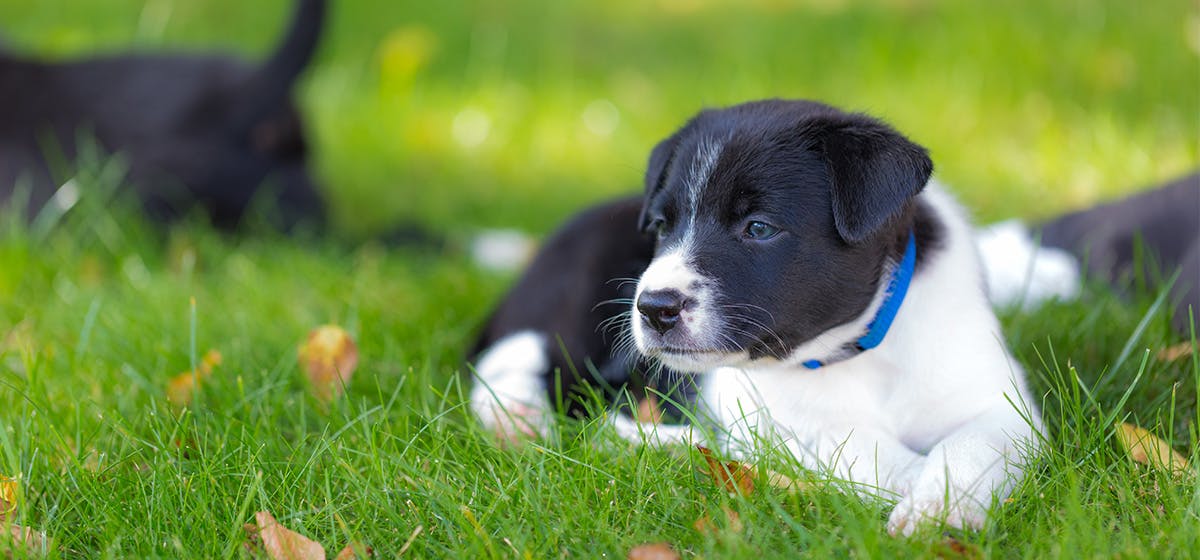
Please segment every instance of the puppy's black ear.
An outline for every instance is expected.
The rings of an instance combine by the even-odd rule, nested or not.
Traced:
[[[648,208],[652,198],[662,187],[666,179],[667,170],[674,157],[675,150],[678,143],[678,133],[662,141],[654,147],[650,155],[644,179],[645,191],[642,210],[639,216],[638,230],[645,230],[648,226]]]
[[[848,243],[855,244],[868,239],[892,219],[902,212],[910,199],[921,191],[931,176],[933,165],[926,150],[879,121],[860,115],[852,115],[846,120],[832,125],[824,136],[823,146],[832,182],[832,208],[835,224],[841,237]]]

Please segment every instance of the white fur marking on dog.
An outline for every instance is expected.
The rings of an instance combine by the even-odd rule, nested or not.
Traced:
[[[709,308],[711,296],[707,280],[693,268],[690,262],[695,246],[696,221],[700,206],[702,195],[723,148],[723,141],[708,137],[700,140],[688,172],[686,209],[687,215],[680,241],[662,250],[662,254],[653,260],[638,282],[633,312],[635,319],[632,323],[634,338],[639,350],[645,354],[647,347],[646,334],[636,308],[636,300],[643,292],[674,289],[698,304],[681,312],[682,324],[677,328],[684,332],[699,346],[712,349],[718,348],[723,344],[712,335],[721,330]]]
[[[547,416],[550,408],[543,378],[549,366],[546,335],[527,330],[508,335],[496,342],[477,360],[475,370],[478,378],[471,391],[471,408],[483,425],[504,439],[515,440],[522,434],[533,437],[546,435],[549,420]]]
[[[695,347],[713,350],[722,348],[725,344],[717,337],[723,327],[718,318],[710,309],[712,298],[708,280],[696,272],[686,260],[690,245],[685,241],[662,255],[655,258],[639,280],[632,311],[634,319],[631,323],[635,342],[639,351],[645,354],[649,348],[648,333],[640,317],[636,302],[643,292],[673,289],[697,303],[682,310],[680,324],[674,328],[684,334]],[[706,364],[695,359],[690,359],[685,362],[664,360],[665,365],[684,371],[701,371]]]
[[[1038,307],[1046,301],[1055,298],[1067,300],[1075,298],[1079,293],[1081,278],[1079,262],[1069,253],[1060,249],[1039,246],[1022,223],[1016,220],[1009,220],[977,229],[974,236],[979,252],[990,299],[994,306],[1003,307],[1018,305],[1027,310]]]
[[[686,259],[685,251],[686,247],[680,246],[654,259],[643,274],[638,286],[638,295],[645,291],[653,291],[673,289],[689,295],[692,291],[692,285],[703,280],[689,265]]]
[[[723,143],[711,138],[704,138],[698,142],[696,154],[692,161],[687,184],[688,201],[687,206],[689,213],[687,229],[684,236],[686,245],[694,232],[695,221],[698,213],[703,191],[706,186],[723,147]]]

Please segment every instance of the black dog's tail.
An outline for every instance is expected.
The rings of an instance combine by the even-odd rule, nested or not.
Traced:
[[[286,34],[274,52],[244,84],[239,100],[242,106],[235,119],[235,127],[247,130],[271,112],[284,104],[295,80],[311,60],[320,38],[326,13],[326,0],[297,0],[293,16]]]

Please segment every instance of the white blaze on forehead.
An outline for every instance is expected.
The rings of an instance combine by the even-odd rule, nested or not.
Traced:
[[[687,207],[688,217],[685,234],[685,243],[691,239],[703,189],[707,186],[712,172],[723,148],[723,142],[707,137],[700,140],[697,145],[697,150],[692,162],[686,184],[687,188]]]
[[[643,274],[638,285],[638,295],[644,292],[671,289],[677,290],[686,295],[693,295],[695,291],[695,286],[702,278],[688,265],[686,251],[688,247],[684,244],[680,244],[670,251],[654,259]]]
[[[702,278],[689,264],[694,247],[696,217],[701,199],[702,192],[720,155],[724,143],[710,137],[705,137],[698,141],[695,156],[692,160],[685,185],[687,198],[684,210],[687,214],[687,219],[679,224],[683,229],[679,237],[680,241],[673,246],[665,249],[662,254],[654,259],[642,277],[637,290],[638,295],[646,291],[674,289],[690,297],[695,297]]]
[[[724,327],[720,317],[712,308],[715,287],[695,269],[693,263],[696,244],[696,223],[702,195],[721,153],[723,141],[710,137],[699,139],[684,182],[684,205],[675,227],[680,228],[673,236],[677,241],[672,245],[660,247],[660,255],[654,258],[639,280],[634,303],[632,329],[637,348],[644,353],[650,348],[654,335],[644,326],[636,303],[643,293],[664,290],[676,290],[693,303],[682,310],[680,324],[671,332],[679,345],[709,351],[722,348],[727,344],[721,333]],[[668,366],[685,371],[698,371],[709,368],[703,366],[704,359],[696,358],[659,356]]]

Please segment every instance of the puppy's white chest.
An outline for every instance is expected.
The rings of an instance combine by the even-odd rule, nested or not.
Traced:
[[[767,429],[786,438],[796,438],[800,444],[815,438],[835,437],[842,432],[858,428],[890,432],[896,424],[890,410],[889,388],[900,373],[894,366],[865,354],[854,359],[813,370],[797,367],[746,370],[735,368],[720,368],[707,375],[700,395],[709,411],[722,426],[733,429],[730,436],[755,434]]]

